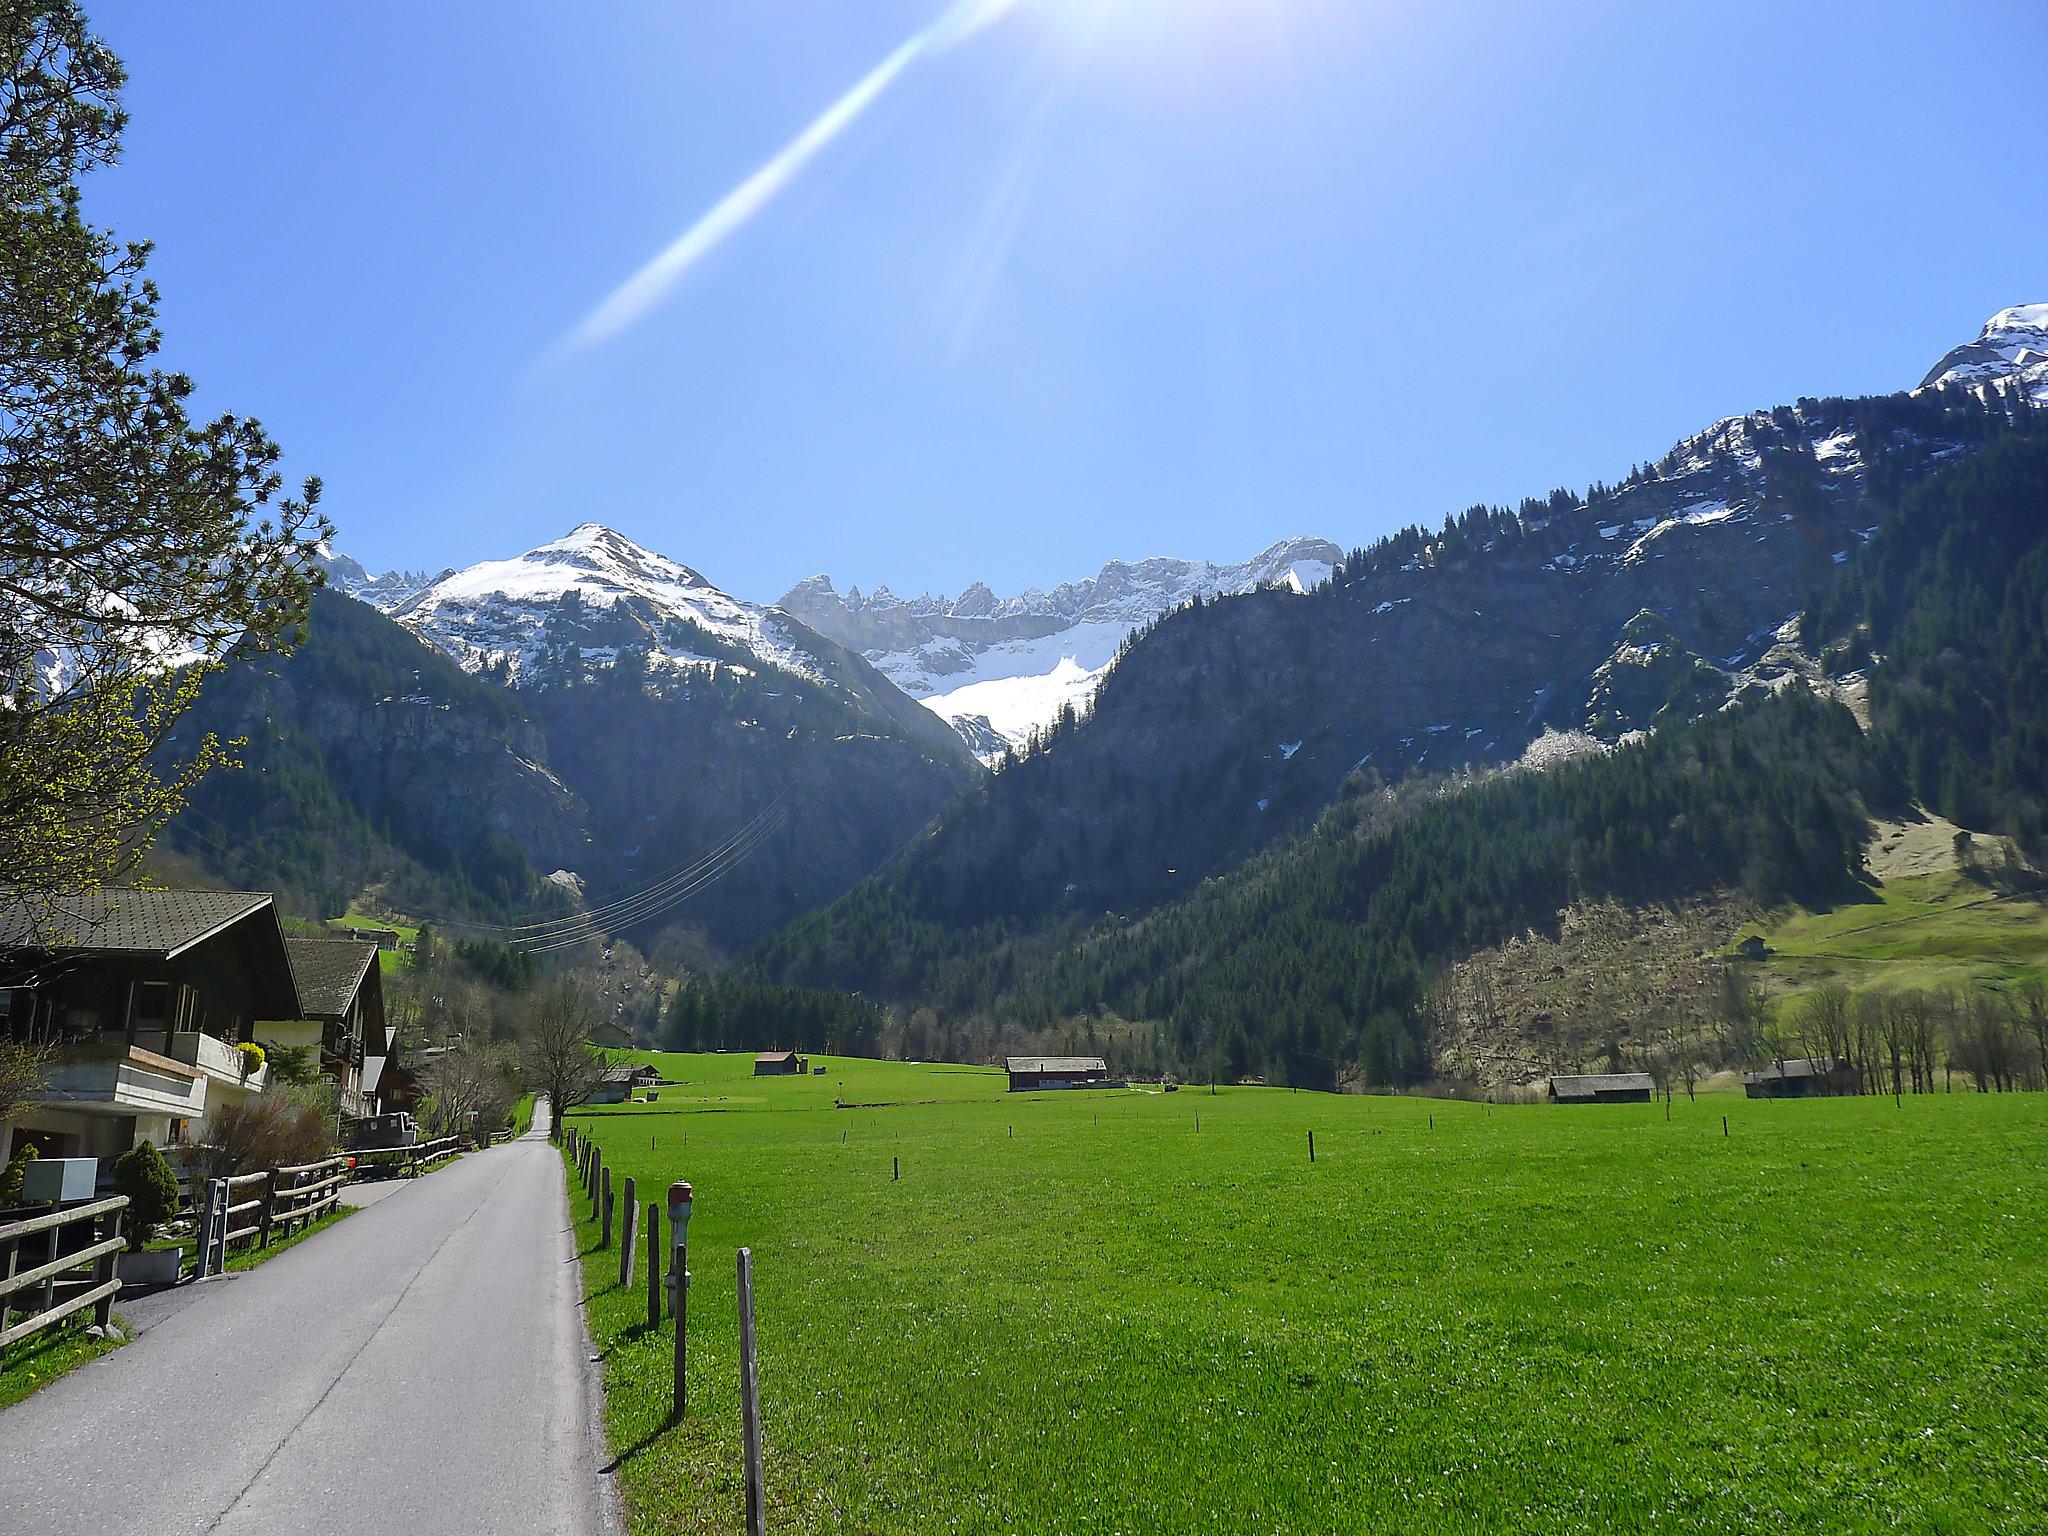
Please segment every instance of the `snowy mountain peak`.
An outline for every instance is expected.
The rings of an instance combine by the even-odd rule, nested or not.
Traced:
[[[780,606],[821,633],[861,653],[899,687],[952,724],[979,754],[991,758],[1051,723],[1066,704],[1085,709],[1097,683],[1126,638],[1145,623],[1192,600],[1271,587],[1303,593],[1327,580],[1343,552],[1325,539],[1296,538],[1273,545],[1250,560],[1232,565],[1159,557],[1134,562],[1110,561],[1095,576],[1046,591],[1033,587],[1006,598],[977,581],[953,598],[926,595],[905,603],[883,586],[865,598],[856,586],[841,595],[827,577],[813,577],[785,594]]]
[[[394,617],[471,670],[500,669],[519,686],[547,686],[546,666],[572,651],[578,664],[608,665],[626,651],[646,654],[651,679],[724,666],[770,665],[811,677],[820,675],[812,659],[780,612],[730,596],[692,569],[597,523],[582,523],[561,538],[510,559],[488,561],[446,574],[391,611]]]
[[[1922,382],[1921,388],[1960,384],[1977,385],[2016,378],[2038,398],[2048,399],[2048,304],[2024,304],[2002,310],[1991,317],[1976,340],[1954,348],[1937,363]]]

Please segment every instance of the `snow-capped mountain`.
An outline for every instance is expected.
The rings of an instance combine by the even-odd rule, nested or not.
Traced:
[[[1131,632],[1192,600],[1270,588],[1306,593],[1327,580],[1343,553],[1329,541],[1300,537],[1273,545],[1251,560],[1231,565],[1167,558],[1109,563],[1093,578],[1002,598],[978,582],[955,598],[930,595],[901,600],[884,587],[864,596],[856,586],[841,595],[827,575],[813,576],[784,595],[779,606],[820,632],[859,652],[898,687],[954,726],[978,753],[990,758],[1055,721],[1064,707],[1085,708],[1097,683]]]
[[[388,612],[420,592],[437,578],[426,572],[393,570],[373,576],[360,562],[323,544],[316,553],[316,561],[325,573],[327,588]]]
[[[1934,365],[1920,386],[1924,388],[1961,384],[1976,386],[2015,380],[2037,401],[2048,402],[2048,303],[2013,306],[1992,316],[1975,341],[1955,347]]]
[[[814,637],[772,608],[734,598],[685,565],[647,550],[613,530],[586,522],[562,538],[513,558],[488,561],[444,575],[387,609],[395,619],[454,658],[465,670],[496,674],[517,688],[547,687],[589,667],[612,666],[624,652],[644,656],[650,680],[772,667],[819,683],[828,681]]]

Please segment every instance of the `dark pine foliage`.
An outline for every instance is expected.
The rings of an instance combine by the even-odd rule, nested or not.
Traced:
[[[2048,424],[2029,420],[2009,437],[1906,494],[1855,561],[1841,591],[1809,623],[1809,633],[1837,634],[1859,619],[1868,624],[1867,647],[1882,659],[1872,670],[1871,699],[1875,723],[1901,754],[1914,795],[1964,826],[2012,832],[2038,853],[2048,843],[2048,529]]]
[[[878,1006],[852,993],[745,981],[711,982],[693,979],[678,991],[669,1008],[665,1029],[665,1046],[676,1051],[790,1049],[852,1055],[873,1055],[880,1043],[886,1016]]]

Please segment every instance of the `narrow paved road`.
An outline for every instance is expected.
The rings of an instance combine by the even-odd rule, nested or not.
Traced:
[[[560,1161],[539,1132],[437,1170],[250,1272],[185,1288],[135,1341],[0,1414],[0,1529],[44,1536],[197,1533],[537,1533],[596,1536],[608,1528],[608,1491],[601,1485],[592,1370],[578,1306],[578,1268]]]

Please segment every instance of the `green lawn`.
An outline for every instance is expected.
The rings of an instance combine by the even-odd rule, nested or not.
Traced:
[[[2036,895],[2004,895],[1978,882],[1950,872],[1890,880],[1877,888],[1871,901],[1849,903],[1819,912],[1797,909],[1742,931],[1763,935],[1772,951],[1763,965],[1776,988],[1789,996],[1827,985],[1886,989],[1941,988],[2007,983],[2025,976],[2048,976],[2048,906]]]
[[[749,1057],[653,1057],[685,1084],[646,1104],[572,1115],[654,1199],[679,1175],[694,1182],[691,1417],[666,1426],[669,1333],[646,1334],[642,1282],[619,1291],[614,1252],[586,1255],[592,1329],[606,1359],[609,1426],[636,1532],[738,1529],[741,1497],[733,1252],[754,1248],[771,1530],[893,1532],[2042,1531],[2048,1491],[2048,1206],[2041,1183],[2048,1096],[1773,1102],[1738,1100],[1584,1109],[1334,1097],[1258,1089],[1010,1095],[988,1070],[831,1061],[823,1078],[752,1080]]]

